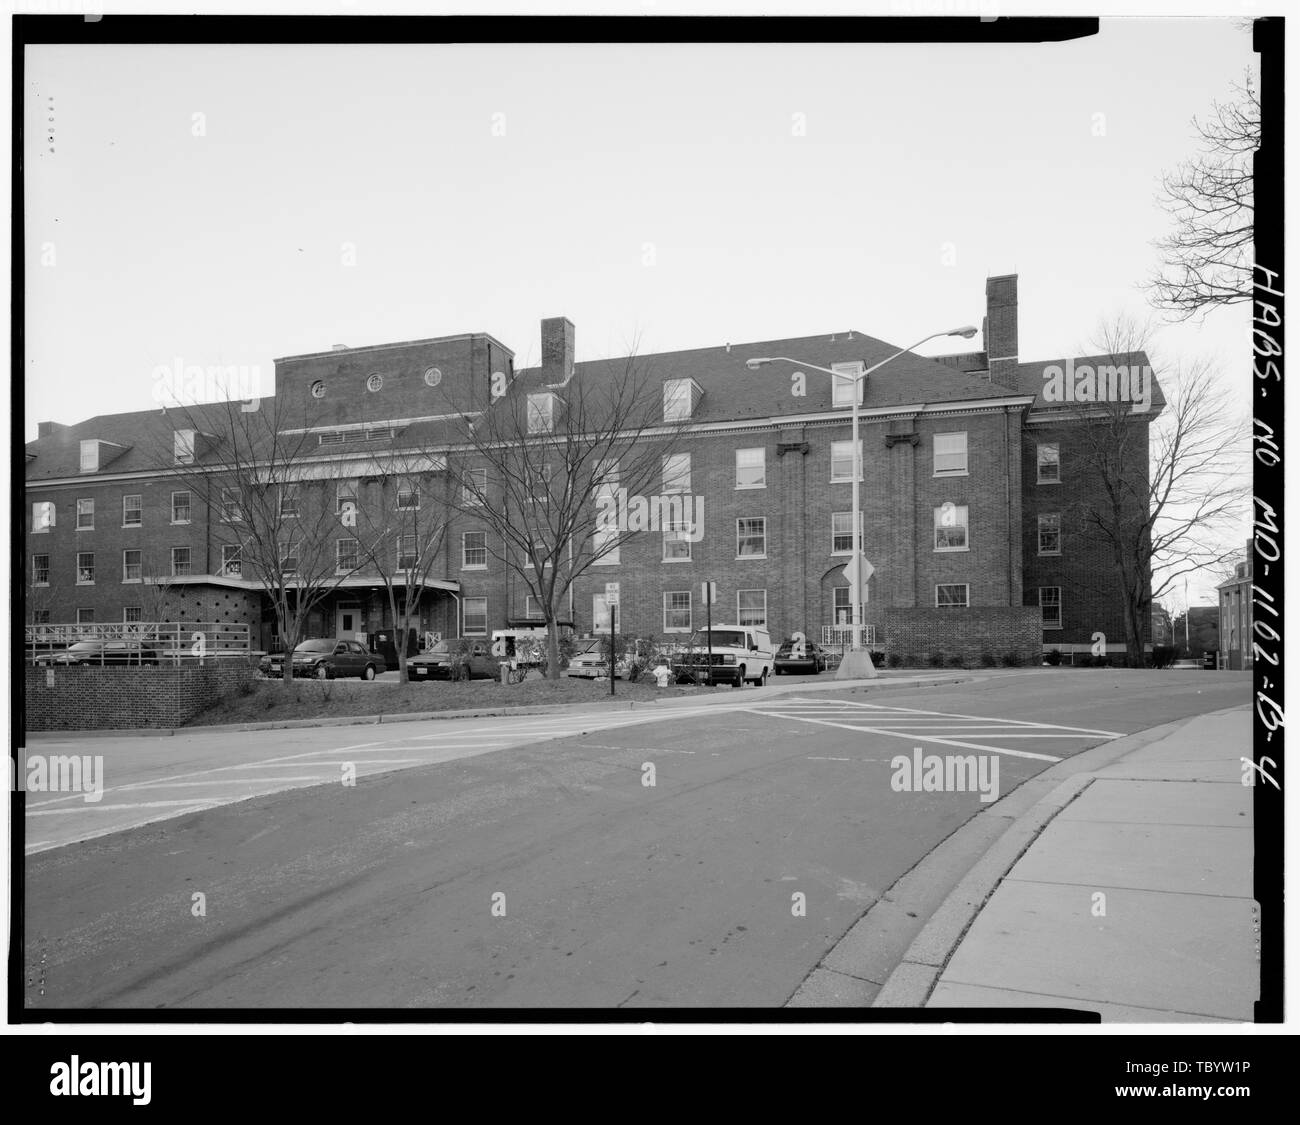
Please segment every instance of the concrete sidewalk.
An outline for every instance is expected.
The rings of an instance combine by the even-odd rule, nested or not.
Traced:
[[[1104,1022],[1178,1022],[1251,1021],[1259,989],[1256,907],[1252,898],[1252,788],[1242,784],[1242,756],[1250,757],[1250,710],[1244,708],[1197,717],[1106,766],[1067,778],[1023,815],[1035,834],[993,877],[978,864],[947,899],[974,907],[975,919],[958,931],[940,908],[875,997],[875,1007],[1055,1007],[1098,1012]]]

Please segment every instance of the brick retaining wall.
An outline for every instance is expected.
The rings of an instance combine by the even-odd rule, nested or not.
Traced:
[[[47,685],[47,668],[27,666],[25,670],[26,729],[32,731],[153,728],[179,727],[218,700],[255,679],[257,671],[250,662],[232,660],[210,665],[177,668],[55,667],[53,687]]]
[[[898,654],[907,666],[925,666],[933,654],[941,652],[946,666],[950,657],[959,656],[966,667],[979,667],[985,663],[984,653],[992,654],[1000,665],[1006,663],[1007,654],[1012,652],[1021,664],[1032,667],[1041,664],[1043,649],[1042,613],[1037,607],[1003,606],[976,606],[967,608],[893,608],[884,610],[884,648],[889,657]]]

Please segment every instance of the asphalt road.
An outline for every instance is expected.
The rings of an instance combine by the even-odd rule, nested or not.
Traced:
[[[943,688],[774,696],[750,690],[741,709],[691,709],[671,719],[632,713],[604,729],[567,727],[561,737],[361,775],[354,786],[338,784],[338,751],[328,764],[334,781],[219,805],[29,855],[26,861],[25,959],[27,1008],[594,1007],[781,1006],[831,946],[889,885],[984,805],[977,792],[898,792],[890,785],[898,753],[974,754],[997,763],[1001,794],[1056,761],[1112,737],[1249,701],[1248,674],[1045,670]],[[436,745],[446,724],[385,733],[380,756],[400,757],[394,737]],[[231,754],[256,755],[256,739],[230,735]]]

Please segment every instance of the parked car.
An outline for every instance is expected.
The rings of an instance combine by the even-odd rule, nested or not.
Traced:
[[[151,666],[158,664],[158,656],[156,651],[137,642],[113,640],[89,640],[77,642],[62,651],[43,653],[35,657],[33,664],[40,666]]]
[[[423,681],[437,679],[451,679],[454,666],[458,664],[461,669],[461,678],[498,678],[500,673],[499,665],[502,659],[491,654],[490,644],[477,638],[466,645],[456,639],[445,639],[435,643],[431,649],[408,658],[407,664],[408,678],[412,681]]]
[[[579,648],[570,658],[564,674],[570,677],[587,678],[602,677],[608,675],[608,641],[605,637],[579,642]]]
[[[817,674],[827,669],[828,654],[816,643],[804,640],[802,654],[795,655],[794,642],[788,640],[783,643],[776,653],[774,660],[774,674],[791,673],[804,673]]]
[[[735,688],[748,681],[758,686],[765,685],[774,663],[774,652],[770,636],[766,630],[758,627],[722,624],[696,631],[692,636],[687,650],[673,657],[673,667],[679,681],[686,680],[707,683],[731,683]]]
[[[331,679],[349,676],[357,676],[365,680],[374,680],[378,665],[382,658],[355,641],[327,639],[315,639],[302,642],[292,652],[292,674],[294,678],[306,678]],[[259,666],[264,675],[276,678],[283,678],[285,654],[279,653],[263,657]]]

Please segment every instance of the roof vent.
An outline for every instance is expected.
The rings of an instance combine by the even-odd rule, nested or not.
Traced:
[[[337,351],[344,350],[349,350],[349,346],[345,344],[333,344],[331,350]]]

